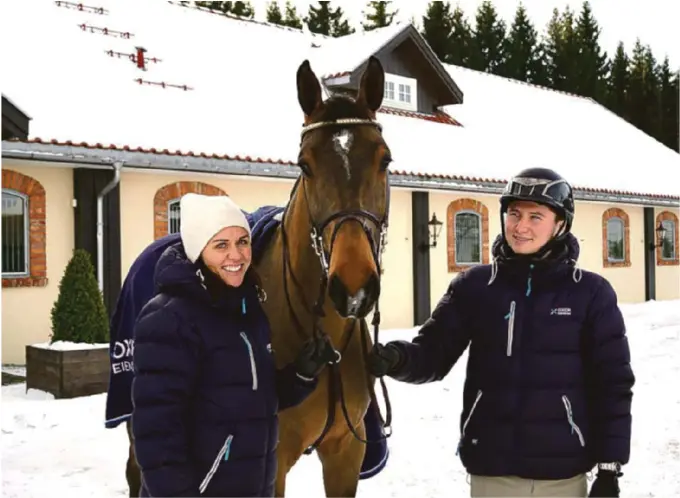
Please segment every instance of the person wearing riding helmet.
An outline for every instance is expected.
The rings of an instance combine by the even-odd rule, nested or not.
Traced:
[[[599,471],[588,495],[618,497],[621,468],[630,459],[632,387],[635,383],[625,325],[613,287],[603,276],[578,268],[579,243],[571,232],[575,207],[571,185],[550,169],[534,168],[524,170],[510,180],[500,200],[502,232],[492,246],[493,264],[474,266],[454,277],[432,314],[412,341],[394,341],[373,347],[367,364],[373,376],[387,375],[399,381],[416,384],[442,380],[470,345],[460,424],[461,434],[456,451],[470,476],[471,496],[588,496],[586,476],[596,465]]]

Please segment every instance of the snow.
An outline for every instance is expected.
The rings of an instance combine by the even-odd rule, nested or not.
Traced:
[[[128,450],[125,426],[108,430],[103,427],[105,394],[66,400],[54,400],[51,395],[33,390],[25,394],[25,384],[2,386],[2,476],[3,496],[28,498],[47,495],[77,497],[127,497],[124,473]],[[621,483],[623,496],[667,497],[680,495],[680,393],[677,388],[680,364],[680,300],[620,305],[626,319],[634,369],[637,377],[633,403],[633,438],[630,463],[625,468]],[[443,382],[417,386],[387,381],[393,408],[393,434],[389,443],[391,455],[386,467],[378,476],[359,483],[359,496],[391,497],[396,496],[440,496],[454,494],[467,495],[466,473],[455,454],[466,359],[465,354]],[[315,455],[302,458],[288,477],[288,496],[323,496],[320,465]],[[382,330],[382,340],[413,337],[417,330]]]
[[[52,343],[48,342],[39,343],[31,344],[32,346],[43,349],[47,349],[63,351],[78,350],[95,349],[108,348],[110,344],[106,343],[79,343],[68,341],[56,341]]]
[[[31,117],[31,137],[175,151],[270,159],[296,162],[302,116],[296,96],[296,70],[306,58],[320,77],[354,69],[409,25],[403,24],[340,38],[322,37],[303,31],[234,19],[160,0],[98,0],[97,4],[110,10],[105,16],[55,6],[54,0],[5,0],[2,13],[10,20],[0,32],[2,46],[14,46],[16,38],[24,41],[18,50],[5,51],[3,65],[13,68],[3,78],[3,92]],[[474,71],[444,65],[464,94],[464,104],[445,108],[464,128],[412,118],[379,113],[394,160],[392,170],[407,174],[457,175],[502,180],[528,166],[550,166],[562,172],[576,187],[604,188],[651,194],[680,195],[680,156],[593,102]],[[148,62],[146,71],[141,71],[127,58],[111,58],[106,51],[135,53],[137,45],[145,48],[147,57],[160,57],[160,63]],[[133,33],[128,39],[80,30],[81,23]],[[140,85],[133,80],[140,79],[190,86],[191,90]]]

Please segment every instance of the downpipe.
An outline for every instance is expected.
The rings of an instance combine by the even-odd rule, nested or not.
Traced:
[[[104,289],[104,277],[103,273],[104,267],[104,259],[103,252],[104,248],[103,221],[103,199],[109,192],[119,184],[120,180],[120,175],[123,163],[117,160],[114,164],[114,177],[102,190],[97,197],[97,273],[99,290],[103,295]]]

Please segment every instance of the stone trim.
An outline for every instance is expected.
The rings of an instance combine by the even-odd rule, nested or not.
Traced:
[[[196,193],[206,195],[227,195],[223,190],[215,186],[199,181],[181,181],[168,184],[158,189],[154,197],[153,205],[154,207],[154,238],[155,240],[168,235],[168,202],[179,198],[188,193]]]
[[[679,266],[680,264],[679,254],[680,248],[680,241],[678,217],[673,212],[667,211],[661,211],[656,218],[655,228],[658,227],[659,223],[666,220],[673,221],[675,225],[675,255],[674,259],[662,259],[661,247],[656,247],[656,264],[659,266]],[[658,241],[656,238],[656,232],[655,234],[655,241],[658,245]]]
[[[630,267],[631,265],[630,252],[630,224],[628,214],[623,210],[619,208],[609,208],[602,214],[602,246],[603,268],[613,268]],[[608,220],[615,217],[619,217],[623,222],[624,226],[624,261],[609,261],[608,256],[607,229],[607,224]]]
[[[455,217],[458,212],[463,211],[472,211],[477,213],[481,216],[482,243],[481,252],[482,264],[489,264],[489,230],[488,209],[483,203],[473,199],[463,198],[451,202],[447,208],[447,221],[446,226],[448,270],[448,273],[461,272],[475,265],[460,265],[456,264],[455,243]]]
[[[29,275],[20,277],[2,277],[2,288],[17,287],[44,287],[48,284],[46,262],[46,191],[39,181],[31,177],[10,169],[2,168],[2,188],[22,194],[28,198],[29,232],[28,236],[29,248]]]

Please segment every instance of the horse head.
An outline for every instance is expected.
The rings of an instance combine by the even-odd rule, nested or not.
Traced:
[[[328,294],[340,316],[364,318],[371,310],[380,295],[380,260],[385,241],[389,208],[388,166],[391,161],[390,150],[383,138],[380,125],[375,121],[376,111],[381,107],[384,91],[384,70],[377,58],[371,57],[361,78],[356,98],[337,94],[324,101],[320,84],[308,61],[302,63],[297,72],[297,87],[298,101],[304,114],[304,121],[298,163],[301,170],[301,185],[307,204],[313,244],[327,278]]]

